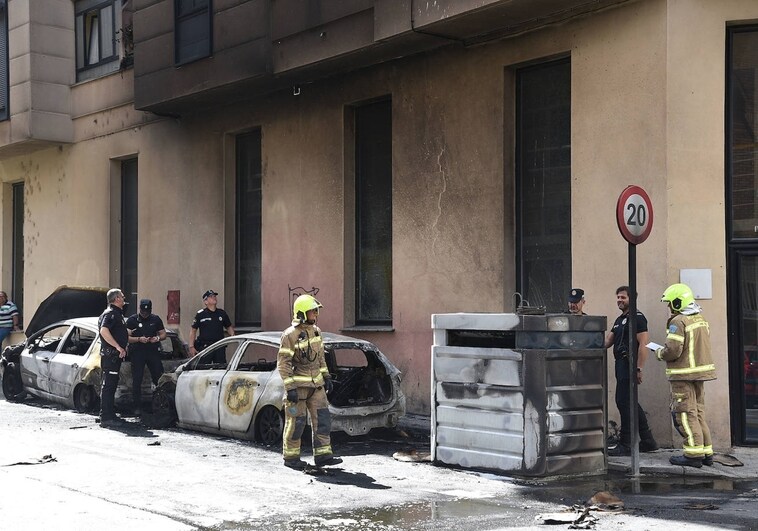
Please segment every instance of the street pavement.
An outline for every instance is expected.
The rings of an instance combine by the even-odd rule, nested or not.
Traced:
[[[110,530],[130,530],[399,531],[480,531],[570,528],[568,523],[547,527],[545,520],[587,517],[583,522],[596,531],[618,531],[631,529],[703,531],[707,529],[758,529],[758,488],[748,480],[758,477],[750,449],[736,449],[732,452],[746,466],[731,468],[718,464],[700,473],[721,474],[711,479],[682,477],[695,472],[666,464],[671,451],[643,454],[643,479],[635,483],[621,474],[591,477],[519,479],[492,473],[432,465],[426,461],[400,460],[397,456],[422,458],[429,450],[429,417],[407,416],[398,431],[378,430],[367,437],[335,437],[334,446],[345,462],[320,474],[309,475],[282,467],[280,449],[180,429],[154,430],[131,418],[123,430],[100,429],[92,417],[35,400],[13,405],[0,397],[0,530],[84,530],[106,527]],[[624,502],[623,510],[587,509],[587,500],[607,491]],[[630,458],[612,458],[610,467],[623,467]],[[659,478],[655,470],[670,470]]]

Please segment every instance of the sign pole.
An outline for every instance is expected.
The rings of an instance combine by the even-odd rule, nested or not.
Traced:
[[[636,255],[636,244],[628,243],[629,269],[629,327],[628,366],[630,378],[629,395],[629,407],[631,463],[631,469],[633,478],[639,476],[639,434],[637,369],[638,364],[637,318]]]
[[[624,189],[617,200],[616,211],[617,224],[621,234],[628,243],[629,297],[629,310],[627,315],[629,335],[628,342],[628,367],[630,383],[629,388],[629,413],[632,477],[639,478],[639,417],[637,373],[638,361],[637,318],[636,253],[636,246],[646,240],[652,230],[653,220],[653,205],[645,190],[638,186],[630,185]]]

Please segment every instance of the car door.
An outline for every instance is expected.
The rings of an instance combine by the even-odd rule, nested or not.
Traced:
[[[229,338],[213,345],[198,355],[194,360],[190,361],[178,378],[175,399],[178,421],[181,425],[219,429],[219,399],[222,381],[228,370],[228,362],[232,360],[243,340]]]
[[[58,350],[51,359],[49,363],[49,390],[52,395],[63,398],[70,398],[80,373],[80,368],[85,360],[86,356],[97,336],[96,332],[80,326],[72,326]]]
[[[28,339],[27,346],[21,354],[21,376],[23,384],[29,389],[41,391],[45,394],[50,393],[50,364],[62,342],[70,330],[71,326],[67,324],[58,324],[47,327]]]
[[[238,432],[244,432],[248,430],[262,392],[272,375],[272,371],[276,370],[276,360],[279,346],[252,341],[248,341],[243,347],[234,360],[230,369],[222,382],[220,393],[219,418],[220,429]]]

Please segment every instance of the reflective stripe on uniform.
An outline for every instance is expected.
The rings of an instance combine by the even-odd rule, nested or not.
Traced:
[[[667,340],[671,340],[682,343],[684,342],[684,337],[682,336],[677,334],[669,333],[666,337]]]
[[[314,456],[318,456],[327,454],[331,454],[333,453],[332,449],[330,445],[327,445],[315,448],[314,448],[313,452]]]
[[[285,385],[290,382],[312,383],[317,384],[323,384],[324,380],[320,372],[315,378],[308,376],[302,376],[296,375],[292,377],[285,380]]]
[[[672,375],[693,374],[715,370],[715,364],[703,365],[705,366],[683,368],[677,369],[666,369],[666,375]]]
[[[292,383],[294,383],[294,377],[288,377],[283,380],[283,384],[286,386]]]
[[[689,422],[688,416],[686,412],[679,413],[681,425],[686,435],[686,442],[682,445],[686,452],[687,447],[688,448],[694,447],[694,436],[691,428]]]
[[[294,351],[290,349],[284,348],[283,347],[279,349],[278,353],[290,356],[292,356],[294,355]]]

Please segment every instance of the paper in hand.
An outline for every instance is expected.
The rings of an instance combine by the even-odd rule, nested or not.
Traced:
[[[663,348],[663,346],[652,341],[647,344],[646,345],[647,348],[653,351],[657,351],[658,349]]]

